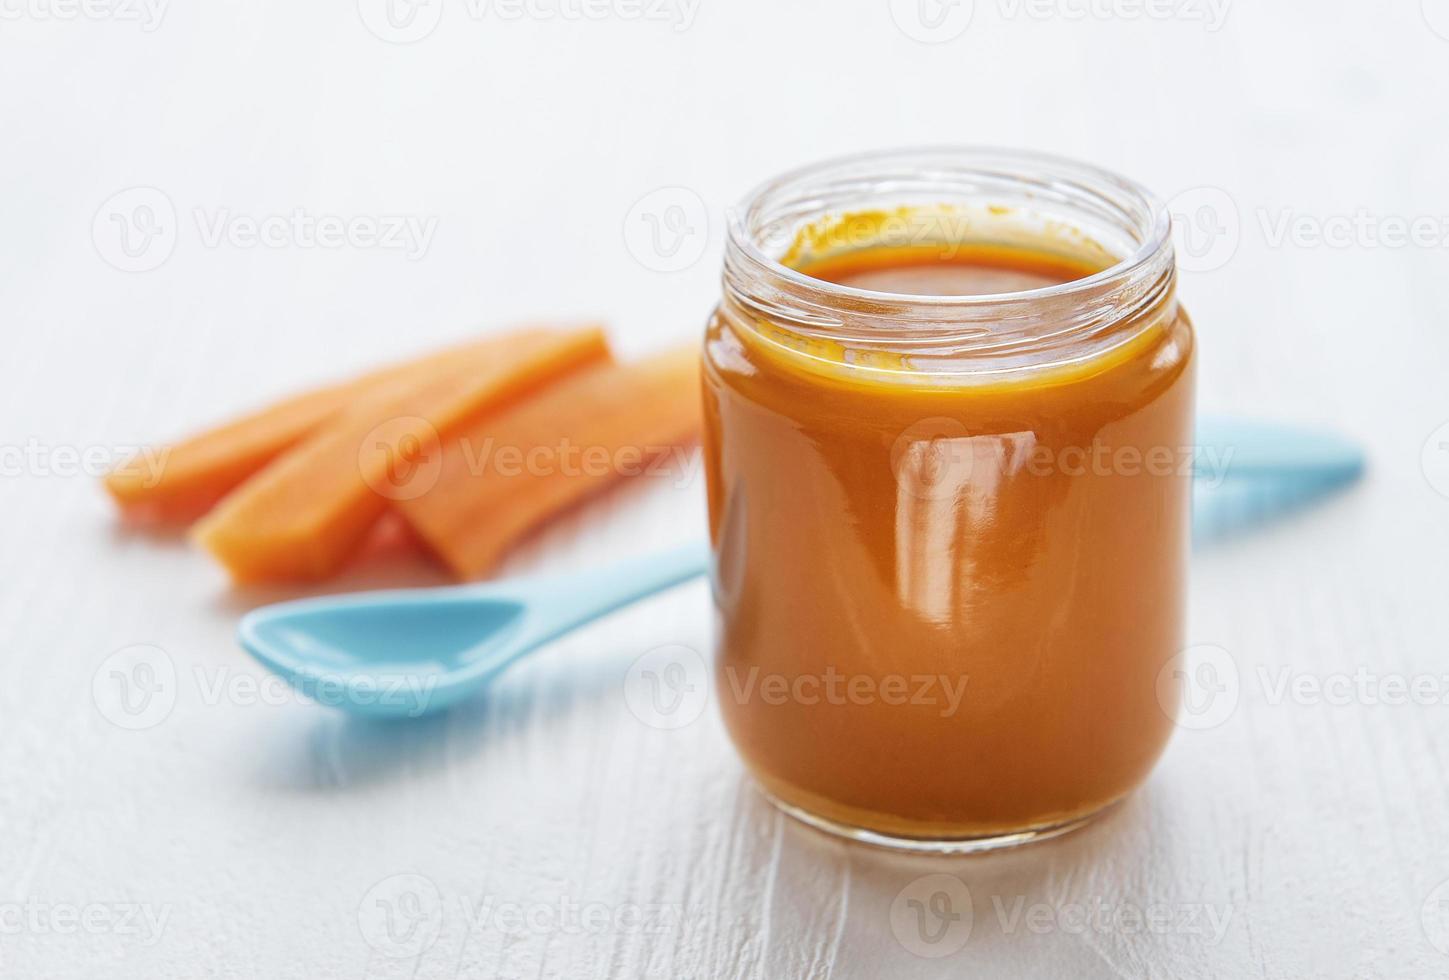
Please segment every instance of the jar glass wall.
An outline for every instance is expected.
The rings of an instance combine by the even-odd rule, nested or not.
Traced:
[[[1070,828],[1126,795],[1145,778],[1169,737],[1174,706],[1158,696],[1157,676],[1181,646],[1188,541],[1194,338],[1177,301],[1168,219],[1162,206],[1132,182],[1059,158],[990,150],[944,149],[858,156],[796,171],[757,190],[731,219],[722,297],[705,338],[705,452],[718,624],[716,688],[730,737],[764,790],[790,813],[838,833],[908,848],[966,850],[1032,839]],[[947,265],[991,290],[929,292]]]

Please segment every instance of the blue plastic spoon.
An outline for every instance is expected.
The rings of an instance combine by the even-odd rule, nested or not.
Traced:
[[[261,607],[244,616],[238,628],[240,644],[259,661],[318,703],[377,717],[417,717],[441,710],[472,694],[506,666],[558,636],[646,596],[705,573],[710,559],[706,545],[696,544],[583,572],[439,588],[390,590],[292,601]],[[1277,426],[1229,420],[1201,420],[1199,426],[1195,472],[1200,487],[1251,484],[1268,488],[1281,499],[1299,499],[1354,479],[1364,467],[1360,450],[1337,436]]]

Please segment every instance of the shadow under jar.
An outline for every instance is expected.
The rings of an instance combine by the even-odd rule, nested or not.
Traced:
[[[850,157],[795,171],[758,189],[733,216],[726,248],[723,299],[709,322],[704,348],[705,453],[718,625],[716,689],[726,727],[748,767],[777,805],[815,826],[873,843],[928,850],[975,850],[1038,839],[1071,829],[1127,794],[1147,777],[1171,733],[1175,694],[1159,695],[1158,676],[1181,647],[1189,531],[1194,345],[1191,325],[1177,303],[1169,219],[1162,205],[1134,183],[1070,160],[995,150],[937,149]]]

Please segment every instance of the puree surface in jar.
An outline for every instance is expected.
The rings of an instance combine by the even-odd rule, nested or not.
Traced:
[[[1189,510],[1193,343],[1190,325],[1169,292],[1091,353],[1026,367],[969,371],[906,355],[862,355],[845,342],[805,334],[726,299],[709,324],[705,348],[706,452],[719,624],[716,688],[726,725],[744,760],[769,793],[788,806],[844,828],[925,840],[981,838],[1067,824],[1118,800],[1144,779],[1170,736],[1173,705],[1158,698],[1157,675],[1180,648]],[[859,289],[917,295],[999,294],[1052,286],[1091,275],[1101,267],[1041,249],[967,244],[952,247],[866,248],[796,266],[812,278]]]

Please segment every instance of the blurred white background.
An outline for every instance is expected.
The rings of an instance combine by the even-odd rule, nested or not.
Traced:
[[[1234,0],[400,0],[302,4],[265,0],[0,0],[0,327],[6,371],[0,390],[0,775],[0,974],[7,976],[531,977],[1420,976],[1449,972],[1449,921],[1435,888],[1449,877],[1448,705],[1272,703],[1260,666],[1322,678],[1359,668],[1444,682],[1443,557],[1449,544],[1449,180],[1449,0],[1251,3]],[[1182,296],[1200,329],[1202,407],[1334,427],[1365,443],[1372,471],[1349,495],[1196,559],[1191,640],[1230,650],[1242,681],[1235,712],[1214,730],[1181,732],[1146,790],[1100,827],[1017,855],[948,862],[903,861],[834,844],[779,819],[745,783],[711,712],[681,732],[652,731],[620,710],[618,681],[639,651],[668,641],[708,648],[708,594],[696,584],[564,641],[472,711],[411,730],[358,728],[308,705],[215,688],[259,679],[229,638],[239,611],[268,596],[235,596],[195,551],[119,531],[84,462],[184,431],[312,381],[519,320],[604,317],[627,353],[694,338],[717,295],[724,209],[775,172],[843,152],[936,142],[1011,145],[1068,154],[1125,173],[1172,201],[1184,222]],[[698,484],[604,500],[532,544],[518,565],[592,561],[606,550],[672,541],[701,528]],[[113,651],[154,643],[177,673],[167,716],[137,732],[115,725],[93,690]],[[915,946],[892,927],[891,902],[933,873],[958,875],[974,896],[975,931],[952,948]],[[513,928],[466,915],[483,897],[496,902],[666,907],[668,929]],[[1166,907],[1179,918],[1168,932],[1062,927],[1061,907],[1099,900],[1110,909]],[[1040,933],[999,914],[1019,899],[1057,911]],[[1190,906],[1228,910],[1224,931],[1193,932],[1181,919]],[[374,908],[422,926],[411,947],[379,931]],[[123,904],[167,918],[155,935],[120,927]],[[62,929],[45,914],[101,907],[96,928]]]

